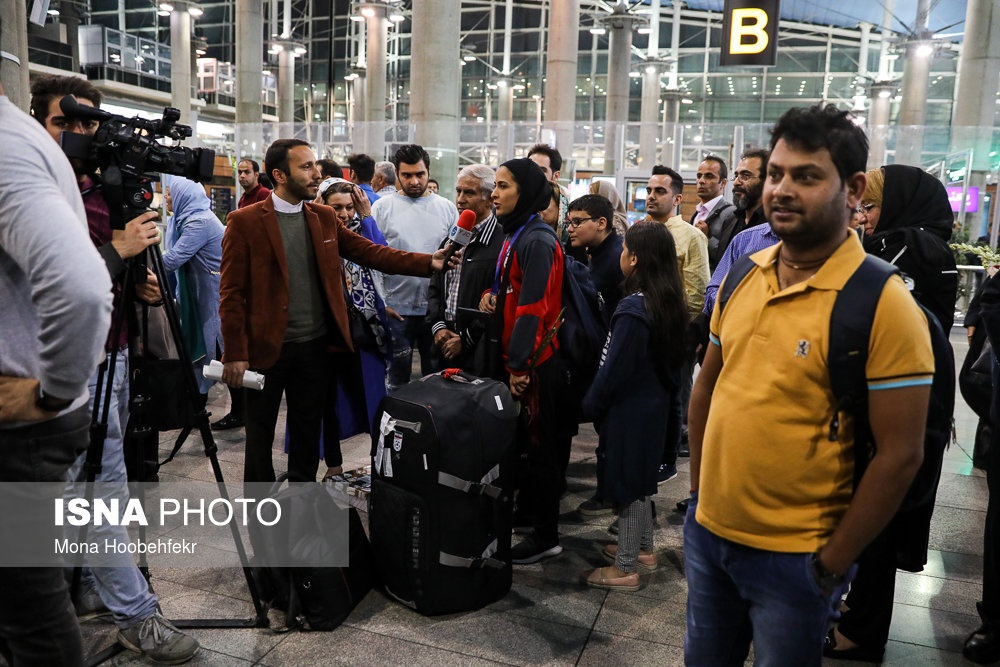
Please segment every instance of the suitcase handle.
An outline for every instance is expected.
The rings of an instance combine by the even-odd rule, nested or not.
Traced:
[[[441,377],[446,380],[451,380],[464,383],[473,384],[478,384],[484,381],[480,378],[468,373],[458,368],[448,368],[441,372]]]

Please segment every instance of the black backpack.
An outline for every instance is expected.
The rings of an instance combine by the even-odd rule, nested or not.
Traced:
[[[593,379],[598,367],[602,350],[607,337],[610,314],[605,314],[603,300],[592,279],[589,267],[563,252],[562,306],[561,319],[557,335],[563,357],[569,361],[583,386]],[[557,238],[555,232],[546,226],[544,230]]]
[[[871,255],[866,258],[837,295],[830,319],[828,362],[831,389],[838,402],[836,411],[830,425],[829,440],[837,441],[841,412],[850,413],[854,419],[855,489],[875,451],[867,415],[868,392],[865,371],[870,336],[877,306],[885,283],[898,272],[895,267]],[[943,454],[951,439],[955,394],[954,356],[949,340],[934,314],[917,302],[927,318],[935,363],[925,436],[923,461],[899,511],[911,510],[934,500],[941,471]],[[737,287],[755,265],[748,254],[734,262],[719,293],[718,306],[720,313]]]

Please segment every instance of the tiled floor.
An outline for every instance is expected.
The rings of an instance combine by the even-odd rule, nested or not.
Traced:
[[[587,588],[576,582],[579,572],[601,564],[600,547],[613,539],[607,532],[608,517],[585,521],[572,510],[593,490],[595,433],[587,427],[575,441],[561,523],[563,554],[544,563],[515,569],[513,588],[506,598],[478,612],[427,618],[372,592],[342,626],[333,632],[276,634],[262,629],[192,630],[204,648],[191,665],[233,666],[242,665],[471,665],[682,665],[686,587],[682,569],[681,517],[669,509],[688,492],[688,460],[681,459],[678,478],[661,487],[657,502],[661,527],[655,533],[661,566],[637,593],[609,593]],[[975,418],[960,399],[957,412],[958,443],[947,452],[931,537],[931,560],[923,574],[898,574],[893,623],[884,665],[911,666],[964,664],[960,651],[965,636],[979,624],[974,605],[980,594],[983,525],[987,495],[984,474],[972,469],[970,457]],[[178,569],[151,572],[166,616],[178,618],[251,617],[252,611],[241,570]],[[161,472],[161,479],[186,478],[210,481],[212,474],[195,435],[182,454]],[[220,460],[227,481],[241,480],[242,430],[217,433]],[[87,647],[96,652],[113,641],[112,625],[99,618],[82,624]],[[359,436],[345,445],[346,466],[366,464],[368,440]],[[217,418],[225,412],[225,394],[214,389],[210,406]],[[959,360],[965,356],[964,330],[956,329],[952,338]],[[108,664],[145,664],[131,653],[118,654]],[[283,465],[283,454],[275,450],[276,467]]]

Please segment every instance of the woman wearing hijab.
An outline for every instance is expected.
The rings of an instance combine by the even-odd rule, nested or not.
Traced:
[[[502,164],[496,172],[496,185],[492,196],[498,220],[506,236],[499,256],[493,287],[483,298],[480,309],[495,313],[495,331],[499,331],[500,355],[505,368],[500,377],[509,381],[512,395],[521,401],[526,419],[523,451],[527,458],[518,504],[518,514],[532,521],[532,532],[511,549],[512,562],[519,564],[533,563],[561,553],[558,535],[559,498],[564,484],[565,464],[576,425],[576,409],[571,400],[571,379],[555,337],[546,338],[558,316],[562,307],[563,253],[555,234],[536,213],[548,207],[552,189],[540,168],[529,159],[515,159]]]
[[[221,321],[219,317],[221,244],[225,228],[211,209],[211,202],[202,185],[181,177],[165,177],[167,207],[173,214],[168,223],[165,239],[167,249],[162,258],[165,272],[176,272],[176,295],[179,305],[182,332],[186,348],[193,363],[203,406],[208,392],[214,381],[204,378],[200,368],[215,359],[222,348]]]
[[[328,469],[323,480],[343,473],[340,440],[369,430],[381,399],[386,395],[385,366],[388,353],[388,327],[381,273],[341,257],[346,302],[348,307],[355,351],[338,354],[333,363],[333,384],[329,403],[324,412],[321,448]],[[324,180],[319,187],[316,202],[332,207],[337,218],[350,230],[377,244],[386,245],[386,240],[370,215],[370,206],[367,196],[358,186],[344,179],[334,177]]]
[[[589,194],[598,194],[607,198],[611,203],[614,209],[614,216],[612,224],[616,232],[623,238],[629,227],[627,213],[625,205],[621,197],[612,183],[605,180],[600,179],[592,182],[589,189]]]
[[[901,165],[889,165],[868,173],[867,185],[856,214],[865,231],[864,247],[867,252],[897,266],[915,299],[937,318],[946,335],[953,324],[958,278],[953,255],[947,244],[951,234],[953,215],[944,186],[936,179],[919,168]],[[881,663],[891,624],[896,569],[920,572],[927,561],[930,522],[935,503],[933,496],[924,504],[898,512],[889,525],[864,551],[858,561],[858,572],[846,601],[840,624],[829,632],[824,650],[825,657]],[[928,423],[928,438],[949,439],[952,406],[942,406],[936,410],[932,392],[932,418]],[[934,462],[925,460],[923,465],[942,463],[939,459]]]

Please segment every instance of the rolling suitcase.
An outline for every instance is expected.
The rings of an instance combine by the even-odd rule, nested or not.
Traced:
[[[390,596],[428,616],[477,609],[503,597],[510,589],[512,575],[510,557],[516,415],[513,401],[505,384],[449,370],[407,384],[382,400],[372,426],[372,486],[369,511],[372,543],[378,575]]]

